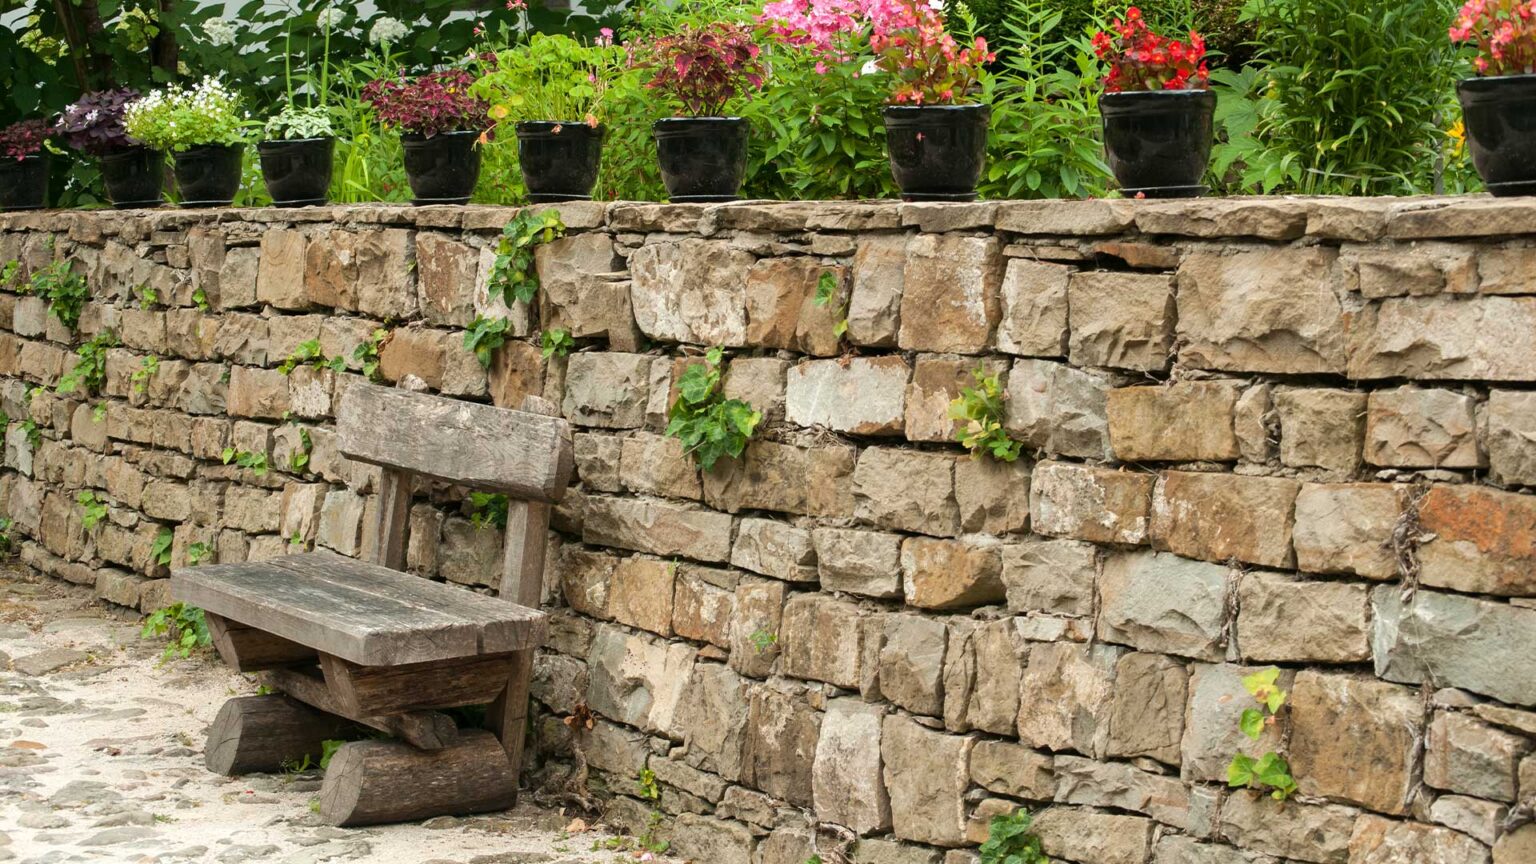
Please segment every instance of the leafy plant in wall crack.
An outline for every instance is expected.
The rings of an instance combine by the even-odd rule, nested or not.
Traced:
[[[17,282],[20,271],[20,261],[16,259],[10,259],[0,266],[0,289],[15,290],[25,293],[25,286]]]
[[[831,271],[825,271],[819,276],[814,302],[816,306],[826,308],[838,301],[839,291],[839,282],[835,273]],[[834,335],[841,339],[848,331],[848,310],[846,304],[840,304],[838,308],[838,322],[834,327]]]
[[[81,393],[85,395],[99,393],[106,384],[106,365],[108,351],[119,344],[117,336],[107,329],[79,347],[76,352],[79,359],[73,368],[61,378],[56,389],[61,394]]]
[[[956,434],[956,439],[978,459],[984,454],[997,461],[1014,462],[1019,458],[1022,448],[1021,443],[1009,437],[1003,426],[1005,396],[997,376],[988,374],[984,366],[979,365],[971,372],[976,386],[963,388],[961,395],[951,402],[948,417],[966,424]]]
[[[488,292],[493,296],[500,296],[509,307],[516,301],[530,302],[536,295],[540,285],[535,265],[535,248],[564,236],[566,229],[558,211],[551,209],[536,213],[524,208],[504,227],[488,279]]]
[[[10,532],[13,525],[13,520],[7,517],[0,517],[0,559],[6,558],[10,556],[14,550],[14,544]]]
[[[285,376],[290,374],[301,365],[309,365],[318,369],[327,368],[339,373],[345,370],[345,361],[342,357],[326,358],[322,350],[318,339],[312,339],[299,344],[278,367],[278,371]]]
[[[569,330],[557,329],[544,330],[541,335],[541,357],[546,360],[556,357],[564,357],[568,355],[575,344]]]
[[[157,564],[163,566],[169,566],[172,559],[172,551],[174,540],[174,533],[169,527],[161,527],[151,547],[151,555]]]
[[[192,295],[192,300],[195,306],[202,312],[207,313],[212,309],[205,289],[200,287],[195,289]]]
[[[1297,790],[1297,786],[1287,761],[1276,752],[1271,751],[1257,758],[1241,753],[1235,754],[1228,768],[1228,784],[1233,788],[1267,789],[1275,800],[1284,801]],[[1266,728],[1277,723],[1279,710],[1285,705],[1288,694],[1278,686],[1279,668],[1271,667],[1244,677],[1242,681],[1244,687],[1258,704],[1258,708],[1247,708],[1241,714],[1239,723],[1242,733],[1251,740],[1258,741]]]
[[[687,368],[679,381],[679,396],[671,407],[665,435],[679,439],[687,452],[704,471],[711,471],[721,456],[738,457],[754,434],[763,416],[746,402],[738,399],[726,399],[722,391],[720,366],[724,351],[717,347],[707,351],[703,363],[694,363]]]
[[[310,462],[313,449],[313,443],[309,430],[305,427],[294,424],[298,428],[299,438],[299,446],[289,455],[289,467],[292,472],[297,473],[303,472]]]
[[[201,542],[194,542],[187,547],[187,560],[188,566],[197,566],[213,554],[215,550],[212,544]]]
[[[178,657],[184,659],[190,657],[192,651],[212,645],[203,609],[178,602],[156,611],[148,616],[141,631],[141,638],[165,638],[169,641],[161,659],[168,660]]]
[[[86,531],[90,531],[108,515],[108,509],[105,502],[97,498],[93,491],[87,490],[77,493],[76,500],[82,510],[82,526]]]
[[[160,363],[158,357],[150,355],[143,358],[139,368],[133,372],[130,378],[133,392],[137,394],[144,394],[147,390],[148,383],[159,370]]]
[[[471,350],[484,368],[490,368],[495,351],[506,343],[511,324],[506,318],[489,318],[482,315],[476,317],[464,335],[464,348]]]
[[[494,527],[503,529],[507,526],[509,499],[505,494],[497,493],[472,492],[470,497],[471,511],[471,522],[478,528]]]
[[[228,447],[221,452],[221,461],[226,465],[233,463],[238,467],[250,470],[257,477],[265,476],[269,471],[268,459],[266,454],[238,450],[232,447]]]
[[[1012,813],[993,817],[989,824],[987,840],[979,847],[980,864],[1050,864],[1042,848],[1040,839],[1031,831],[1032,816],[1025,808],[1021,807]]]
[[[90,295],[89,288],[83,276],[73,272],[70,260],[56,260],[32,275],[29,292],[49,301],[49,312],[72,331],[77,329],[83,308]]]
[[[361,372],[368,380],[376,383],[381,380],[380,367],[380,352],[383,344],[389,336],[389,331],[384,328],[377,328],[372,331],[369,338],[359,343],[354,349],[352,359],[358,363]]]

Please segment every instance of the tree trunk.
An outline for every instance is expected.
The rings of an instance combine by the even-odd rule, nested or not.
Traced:
[[[205,764],[210,771],[227,776],[258,772],[274,772],[283,768],[285,763],[300,763],[308,755],[312,765],[317,766],[322,754],[322,742],[345,737],[353,725],[343,718],[320,712],[280,694],[232,698],[224,704],[210,727],[205,752]]]
[[[320,815],[329,824],[347,827],[418,820],[441,815],[462,815],[504,810],[516,804],[516,778],[508,763],[506,753],[495,736],[485,730],[461,730],[459,742],[443,750],[425,752],[396,741],[363,741],[346,744],[332,756],[321,793]]]

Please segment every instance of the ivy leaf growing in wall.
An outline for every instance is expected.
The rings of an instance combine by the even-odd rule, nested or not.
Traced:
[[[285,376],[289,375],[300,365],[312,365],[317,368],[328,368],[336,372],[345,371],[345,360],[339,357],[327,359],[324,355],[318,339],[312,339],[299,344],[278,367],[278,371]]]
[[[202,542],[196,542],[189,545],[187,551],[187,560],[189,566],[197,566],[212,554],[214,550],[210,544]]]
[[[1252,708],[1243,710],[1240,720],[1240,729],[1251,740],[1258,740],[1261,736],[1266,723],[1263,713]]]
[[[162,526],[151,547],[151,554],[156,563],[162,566],[169,566],[172,559],[172,550],[174,535],[171,529]]]
[[[148,383],[159,370],[160,362],[157,356],[150,355],[143,358],[139,368],[133,372],[130,378],[133,392],[137,394],[144,394],[147,390]]]
[[[146,284],[140,284],[137,291],[140,302],[140,308],[143,310],[148,310],[158,303],[158,293],[156,289]]]
[[[977,458],[985,454],[998,461],[1015,462],[1021,454],[1022,444],[1010,438],[1002,425],[1004,413],[1004,393],[996,375],[989,375],[984,366],[979,365],[971,372],[976,386],[963,388],[960,396],[950,403],[949,417],[965,424],[956,434],[956,439]]]
[[[1233,788],[1267,789],[1273,798],[1283,801],[1296,791],[1297,786],[1287,761],[1277,753],[1271,751],[1256,759],[1243,753],[1235,754],[1228,766],[1228,784]],[[1250,740],[1258,740],[1262,735],[1265,727],[1276,722],[1276,714],[1285,703],[1288,694],[1278,686],[1280,671],[1277,667],[1270,667],[1244,677],[1242,681],[1245,689],[1259,704],[1260,708],[1248,708],[1242,712],[1239,722],[1240,729]]]
[[[565,227],[557,210],[549,209],[536,214],[525,208],[517,213],[513,220],[504,227],[488,279],[488,292],[493,296],[500,295],[506,305],[511,306],[515,301],[530,302],[536,295],[540,284],[535,266],[535,247],[565,236]]]
[[[1275,714],[1286,701],[1287,695],[1285,691],[1280,689],[1277,684],[1280,672],[1275,666],[1246,676],[1242,680],[1243,686],[1253,697],[1266,707],[1271,714]]]
[[[389,332],[383,328],[377,328],[372,331],[369,338],[358,344],[353,352],[352,359],[357,362],[363,375],[370,381],[378,382],[381,378],[379,371],[380,361],[380,351],[384,341],[389,337]]]
[[[576,343],[568,330],[558,328],[544,331],[541,335],[541,356],[546,360],[556,357],[563,357],[567,356]]]
[[[206,291],[200,287],[195,289],[192,295],[192,300],[195,306],[202,312],[206,313],[210,311],[211,307]]]
[[[5,517],[0,517],[0,558],[9,557],[13,550],[13,541],[10,535],[10,531],[14,523],[12,519]]]
[[[289,456],[290,470],[295,473],[301,473],[310,462],[313,445],[308,428],[298,427],[300,443],[300,447]]]
[[[263,477],[270,471],[266,454],[246,451],[238,451],[231,446],[223,450],[221,454],[222,463],[227,465],[233,463],[238,467],[251,470],[256,477]]]
[[[20,293],[26,293],[27,286],[18,282],[20,266],[20,260],[12,259],[0,266],[0,288],[16,290]]]
[[[97,498],[91,490],[85,490],[77,493],[76,500],[82,509],[82,526],[85,531],[90,531],[108,515],[108,509],[105,503]]]
[[[57,260],[32,275],[30,292],[49,301],[49,312],[72,331],[77,329],[80,316],[84,306],[90,295],[88,285],[83,277],[73,272],[69,260]]]
[[[507,526],[509,501],[507,495],[496,493],[471,492],[470,500],[472,509],[471,521],[477,528],[494,527],[503,529]]]
[[[79,359],[73,368],[61,378],[56,389],[59,394],[68,394],[78,392],[88,395],[100,392],[105,385],[107,357],[109,350],[119,344],[115,333],[107,329],[80,346],[76,352]]]
[[[723,357],[723,350],[717,347],[707,351],[704,363],[690,364],[679,380],[679,396],[670,409],[666,436],[677,438],[704,471],[711,471],[721,456],[738,457],[754,434],[763,416],[746,402],[736,399],[726,399],[721,391],[721,373],[719,367]]]
[[[495,350],[505,344],[511,323],[505,318],[489,318],[478,315],[464,335],[464,348],[471,350],[484,368],[490,368]]]
[[[837,300],[839,293],[839,283],[838,278],[834,271],[824,271],[819,277],[814,302],[817,307],[828,307]],[[839,321],[834,327],[834,335],[840,338],[847,332],[848,326],[847,311],[846,307],[839,307]]]
[[[749,638],[757,654],[761,654],[771,649],[777,642],[777,638],[776,634],[760,629],[751,634]]]
[[[979,847],[980,864],[1049,864],[1049,860],[1044,853],[1041,842],[1031,829],[1033,816],[1024,808],[1020,807],[1012,813],[993,817],[989,824],[987,840]]]
[[[656,776],[650,768],[643,768],[638,772],[637,783],[637,789],[640,796],[649,800],[657,800],[661,796]]]

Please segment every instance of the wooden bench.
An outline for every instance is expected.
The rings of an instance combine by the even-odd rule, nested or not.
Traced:
[[[337,413],[341,452],[354,460],[383,466],[369,563],[324,551],[264,561],[176,570],[172,577],[172,596],[204,610],[215,647],[223,659],[240,672],[256,672],[277,694],[230,699],[210,727],[204,761],[211,770],[228,775],[271,770],[320,757],[322,744],[362,725],[396,738],[343,744],[329,762],[320,798],[320,815],[334,825],[362,825],[505,809],[515,803],[524,742],[533,655],[547,624],[539,606],[550,507],[565,493],[573,468],[570,426],[534,396],[517,412],[355,382],[347,389]],[[413,482],[416,475],[509,495],[505,559],[497,598],[402,573]],[[487,704],[485,729],[461,729],[443,709]]]

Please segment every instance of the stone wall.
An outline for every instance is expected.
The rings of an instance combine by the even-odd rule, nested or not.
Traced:
[[[553,632],[538,667],[535,786],[582,782],[614,794],[611,813],[640,826],[654,805],[676,851],[710,864],[801,864],[812,855],[864,864],[969,863],[992,815],[1026,803],[1051,856],[1082,864],[1530,864],[1536,845],[1536,447],[1536,203],[1481,200],[1252,200],[1175,203],[1112,201],[981,204],[568,205],[570,237],[538,251],[543,290],[534,307],[505,308],[484,291],[494,238],[510,211],[481,207],[48,214],[0,217],[0,261],[20,259],[24,276],[57,256],[73,260],[94,291],[76,337],[49,316],[41,299],[0,293],[0,403],[10,418],[0,495],[27,563],[143,610],[166,602],[153,541],[170,528],[176,566],[200,543],[226,562],[320,546],[355,555],[365,542],[376,472],[338,457],[329,418],[341,392],[359,377],[354,348],[385,327],[378,373],[388,382],[511,407],[540,393],[575,423],[579,481],[556,515],[546,587]],[[728,347],[726,390],[764,412],[764,429],[742,458],[702,476],[661,431],[684,360],[715,344]],[[488,589],[499,571],[500,532],[472,524],[463,489],[420,489],[412,511],[408,566],[421,575]],[[953,440],[946,407],[979,364],[1007,383],[1006,427],[1027,449],[1016,465],[971,460]],[[1226,764],[1238,750],[1285,752],[1301,789],[1288,804],[1226,788]],[[1256,745],[1239,735],[1245,673],[1276,664],[1290,702]],[[114,329],[104,399],[53,394],[78,340]],[[463,330],[479,312],[510,317],[516,334],[486,371],[462,345]],[[311,339],[348,369],[276,369],[295,347]],[[570,329],[578,351],[546,363],[536,344],[542,328]],[[107,519],[86,531],[78,491],[109,503]],[[268,474],[221,461],[225,448],[266,456]],[[840,296],[817,306],[816,283],[830,270]],[[649,767],[660,799],[644,800],[636,776]]]

